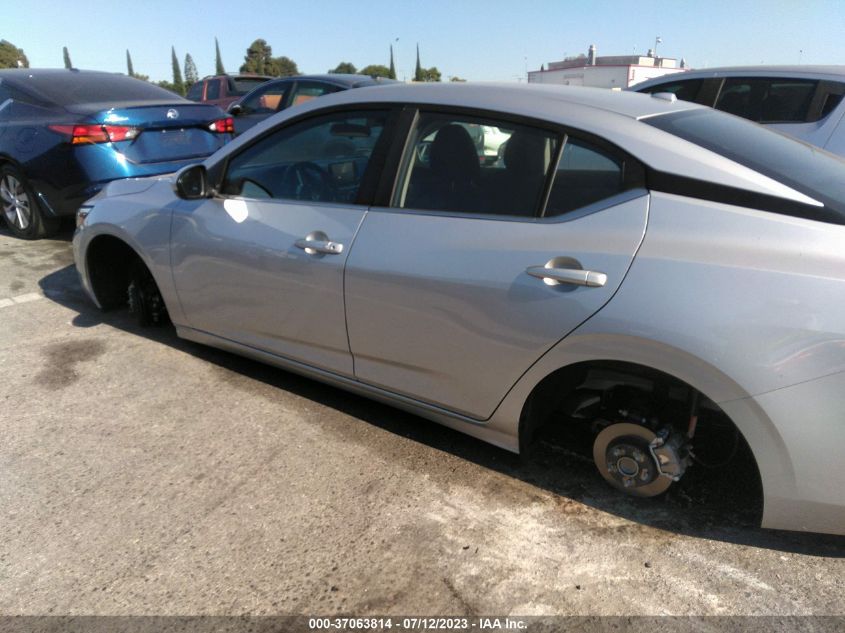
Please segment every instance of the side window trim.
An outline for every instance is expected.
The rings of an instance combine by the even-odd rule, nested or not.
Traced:
[[[209,177],[215,198],[222,199],[236,198],[241,199],[251,199],[246,196],[223,193],[222,189],[230,168],[230,163],[266,138],[283,130],[309,121],[347,112],[386,112],[385,125],[379,139],[374,147],[361,181],[355,201],[350,203],[332,202],[324,203],[334,206],[347,206],[352,207],[369,206],[373,204],[374,191],[381,181],[385,165],[384,158],[390,153],[382,147],[393,144],[393,128],[399,116],[399,109],[396,104],[375,102],[366,104],[343,105],[297,116],[280,123],[245,145],[236,153],[229,155],[223,160],[208,167]],[[304,201],[293,199],[271,199],[277,202],[305,205]],[[307,204],[320,204],[320,201],[311,201]]]
[[[636,158],[605,139],[588,132],[571,128],[567,126],[507,113],[457,106],[406,103],[399,105],[401,113],[393,130],[393,140],[372,205],[386,212],[418,214],[446,217],[461,217],[507,221],[529,222],[533,221],[556,222],[566,221],[571,216],[577,217],[597,211],[617,203],[606,205],[600,201],[560,215],[546,216],[546,208],[566,142],[572,138],[594,145],[598,149],[611,155],[622,163],[624,190],[606,200],[613,201],[627,196],[638,197],[647,191],[645,166]],[[558,146],[550,164],[546,182],[533,216],[513,216],[469,213],[463,214],[448,211],[404,209],[393,205],[403,180],[402,176],[406,167],[405,161],[409,159],[413,137],[421,113],[466,116],[498,120],[505,122],[532,127],[558,135]]]

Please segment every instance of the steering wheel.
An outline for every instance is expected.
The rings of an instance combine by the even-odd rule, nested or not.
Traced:
[[[281,188],[285,196],[300,200],[323,201],[330,201],[334,199],[335,188],[327,172],[314,162],[305,161],[292,164],[286,169],[281,180]]]

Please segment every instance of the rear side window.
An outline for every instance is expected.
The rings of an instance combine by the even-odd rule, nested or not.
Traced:
[[[691,79],[687,80],[674,82],[651,87],[644,91],[650,94],[668,92],[676,95],[677,98],[681,100],[695,102],[698,96],[704,81],[703,79]]]
[[[268,80],[264,78],[256,77],[239,77],[230,79],[231,84],[230,89],[231,93],[238,96],[246,95],[247,93]]]
[[[760,123],[795,122],[804,122],[809,119],[810,107],[819,82],[815,80],[769,78],[727,78],[724,83],[714,107],[719,110]]]
[[[557,216],[584,207],[615,195],[625,190],[624,173],[624,164],[622,160],[584,141],[572,138],[567,138],[554,179],[545,211],[545,216]]]
[[[212,80],[207,83],[206,96],[206,100],[215,100],[220,98],[220,80]]]
[[[845,223],[845,160],[810,145],[796,141],[782,134],[706,109],[701,109],[656,116],[644,119],[645,123],[712,151],[780,182],[824,204],[824,208],[808,208],[808,217],[841,224]]]
[[[552,163],[556,158],[561,135],[530,127],[475,117],[428,113],[421,114],[403,163],[403,169],[393,203],[393,207],[471,214],[535,217]]]
[[[203,85],[202,82],[194,83],[186,95],[187,99],[198,102],[202,100],[202,89]]]
[[[296,123],[270,134],[231,159],[222,188],[224,194],[256,198],[331,202],[351,204],[355,202],[372,154],[386,125],[387,112],[336,113]]]

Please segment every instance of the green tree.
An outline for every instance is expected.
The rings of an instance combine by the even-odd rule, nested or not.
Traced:
[[[240,68],[240,72],[245,73],[253,73],[261,75],[266,75],[268,62],[272,60],[272,50],[265,40],[259,38],[252,43],[247,49],[244,61]]]
[[[184,78],[186,87],[191,86],[199,80],[197,68],[191,55],[188,53],[185,58],[184,65]]]
[[[354,64],[347,62],[340,62],[335,68],[328,71],[330,73],[352,74],[356,74],[358,71]]]
[[[175,52],[175,47],[172,46],[171,50],[172,56],[173,89],[177,94],[184,95],[185,93],[185,89],[179,62]]]
[[[429,82],[441,82],[441,74],[439,70],[435,67],[425,69],[421,69],[421,75],[422,79],[418,81]]]
[[[461,78],[457,76],[452,76],[449,78],[450,82],[466,82],[466,79]]]
[[[155,85],[180,95],[183,94],[178,90],[176,85],[172,82],[165,80],[155,82]],[[136,75],[136,77],[140,77]]]
[[[64,66],[67,70],[73,68],[69,52],[67,47],[63,47],[63,54]]]
[[[388,78],[396,80],[396,72],[394,62],[394,53],[393,48],[391,43],[390,48],[390,53],[389,74]]]
[[[226,73],[225,69],[223,65],[222,58],[217,38],[215,36],[215,48],[216,52],[215,67],[215,75],[222,75]]]
[[[416,61],[415,70],[414,81],[425,81],[421,64],[420,59],[419,50],[419,46],[417,43],[416,50]]]
[[[128,76],[132,77],[136,77],[134,70],[133,64],[129,50],[127,48],[126,52],[127,72]]]
[[[29,64],[28,60],[23,50],[18,48],[8,41],[4,39],[0,41],[0,68],[17,68],[19,67],[28,68]]]
[[[300,74],[297,64],[291,59],[285,56],[275,57],[270,59],[266,69],[268,75],[276,77],[284,77],[295,76]]]
[[[390,72],[389,68],[383,65],[369,65],[359,71],[360,75],[368,75],[372,77],[379,77],[390,78]]]

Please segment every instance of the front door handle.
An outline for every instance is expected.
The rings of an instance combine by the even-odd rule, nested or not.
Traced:
[[[309,254],[341,254],[344,248],[343,244],[327,240],[317,240],[302,238],[295,241],[295,246],[304,250]]]
[[[551,280],[555,282],[590,287],[601,287],[605,285],[607,281],[607,275],[604,273],[572,268],[547,268],[543,266],[533,266],[526,269],[526,272],[533,277],[545,280]]]

